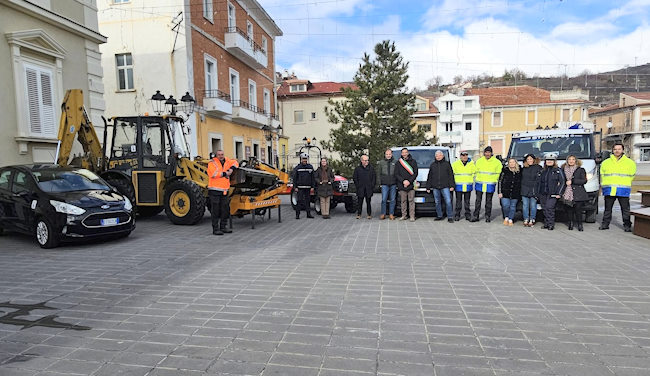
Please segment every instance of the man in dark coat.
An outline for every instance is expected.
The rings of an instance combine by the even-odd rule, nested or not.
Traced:
[[[365,154],[361,156],[361,164],[354,169],[353,178],[357,192],[358,202],[357,219],[360,219],[362,210],[363,200],[365,199],[367,207],[367,218],[372,220],[371,209],[371,199],[376,182],[376,176],[374,168],[369,163],[369,157]]]
[[[442,199],[444,198],[446,207],[448,222],[454,222],[453,215],[453,211],[451,193],[454,189],[455,183],[454,174],[450,163],[444,157],[442,151],[438,150],[435,154],[435,159],[429,167],[428,177],[426,183],[427,194],[433,192],[436,205],[437,218],[435,220],[443,220],[442,203]]]
[[[308,155],[305,153],[301,153],[301,163],[294,168],[292,175],[292,179],[294,187],[297,191],[296,219],[299,219],[301,210],[305,210],[307,213],[307,218],[315,218],[311,215],[310,208],[310,195],[311,189],[315,186],[314,171],[312,165],[308,163]]]
[[[399,193],[401,206],[400,206],[402,214],[400,220],[407,220],[407,207],[411,222],[415,221],[415,190],[414,184],[418,175],[418,167],[417,162],[410,154],[408,148],[403,148],[401,151],[401,157],[396,165],[395,174],[395,179],[397,184],[397,188]]]

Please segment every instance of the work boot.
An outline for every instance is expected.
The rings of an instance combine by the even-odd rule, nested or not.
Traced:
[[[383,220],[387,217],[383,214],[381,214],[379,218],[381,220]]]
[[[224,233],[219,229],[215,229],[217,230],[213,230],[213,235],[224,235]]]
[[[310,212],[307,213],[307,218],[314,218]]]
[[[299,219],[300,219],[300,212],[296,212],[296,217],[294,218]]]
[[[221,230],[224,233],[231,233],[234,232],[230,229],[226,227],[222,227]]]

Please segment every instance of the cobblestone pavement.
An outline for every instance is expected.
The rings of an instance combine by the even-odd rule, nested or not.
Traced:
[[[294,219],[289,206],[283,206],[283,224],[276,217],[251,231],[248,220],[235,219],[235,233],[221,237],[212,236],[208,216],[197,227],[172,226],[163,215],[140,221],[131,238],[103,243],[67,245],[54,250],[41,250],[27,237],[13,235],[0,238],[0,316],[0,375],[303,375],[521,375],[650,376],[650,241],[622,232],[619,213],[610,231],[598,231],[596,224],[587,224],[584,232],[569,231],[560,223],[552,233],[538,228],[504,227],[498,218],[489,224],[461,222],[452,224],[423,217],[415,222],[357,220],[338,206],[332,219]],[[52,327],[52,321],[89,327],[83,330]],[[26,305],[25,315],[16,317],[8,303]],[[8,323],[7,316],[35,323],[19,326]]]

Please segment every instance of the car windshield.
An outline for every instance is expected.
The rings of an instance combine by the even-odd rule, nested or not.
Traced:
[[[92,190],[109,190],[111,189],[106,182],[89,170],[84,169],[66,170],[52,169],[34,171],[33,174],[39,186],[43,191],[55,193]]]
[[[549,136],[547,135],[541,136],[532,136],[513,138],[511,143],[510,150],[508,157],[513,157],[521,161],[524,156],[531,153],[539,157],[543,157],[548,154],[556,154],[558,159],[565,159],[570,155],[574,155],[578,158],[584,159],[588,159],[592,158],[593,147],[591,134],[565,134]]]
[[[439,149],[432,148],[430,149],[409,149],[409,152],[414,160],[415,160],[419,168],[428,168],[435,159],[435,153],[439,150],[444,154],[445,160],[449,161],[449,157],[448,150],[444,149]],[[394,150],[392,155],[399,157],[401,154],[401,150]]]

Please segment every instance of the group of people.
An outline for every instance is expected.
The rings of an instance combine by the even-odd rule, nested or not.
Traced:
[[[483,156],[474,162],[469,160],[468,152],[460,152],[460,158],[452,164],[446,160],[442,151],[437,151],[431,164],[425,185],[426,192],[433,195],[437,215],[435,220],[443,220],[446,215],[448,222],[460,221],[462,211],[465,219],[471,222],[479,221],[482,202],[485,197],[484,216],[485,222],[491,222],[493,194],[497,194],[500,200],[504,225],[512,227],[518,203],[522,202],[523,226],[531,228],[535,225],[538,201],[543,209],[545,229],[554,230],[556,205],[563,205],[568,215],[568,230],[583,231],[582,212],[585,203],[589,198],[585,189],[587,174],[579,158],[570,154],[560,168],[555,154],[545,154],[541,165],[538,156],[531,154],[524,156],[523,167],[512,157],[505,163],[493,156],[493,149],[489,146],[484,149]],[[355,185],[358,202],[356,219],[360,219],[365,202],[367,219],[372,219],[371,198],[375,189],[379,185],[382,197],[380,219],[394,220],[398,193],[401,206],[401,220],[415,221],[415,190],[417,185],[418,165],[409,152],[408,148],[402,148],[400,158],[394,159],[392,149],[386,150],[383,159],[377,162],[376,169],[371,165],[367,155],[361,155],[360,165],[355,168],[352,179]],[[624,155],[624,146],[618,143],[613,146],[611,157],[602,162],[600,168],[602,193],[605,201],[605,209],[600,229],[607,230],[611,221],[614,202],[618,200],[621,207],[624,230],[630,232],[631,228],[629,196],[631,192],[631,184],[636,172],[636,163]],[[308,156],[303,154],[299,165],[295,167],[292,177],[299,194],[299,205],[296,211],[296,219],[300,218],[301,208],[307,211],[307,217],[312,218],[309,207],[309,196],[311,188],[315,185],[323,218],[330,218],[329,203],[333,192],[334,174],[326,158],[321,158],[319,167],[315,171],[308,162]],[[475,191],[474,212],[470,210],[471,191]],[[455,208],[452,197],[455,192]],[[446,210],[443,214],[443,203]]]

